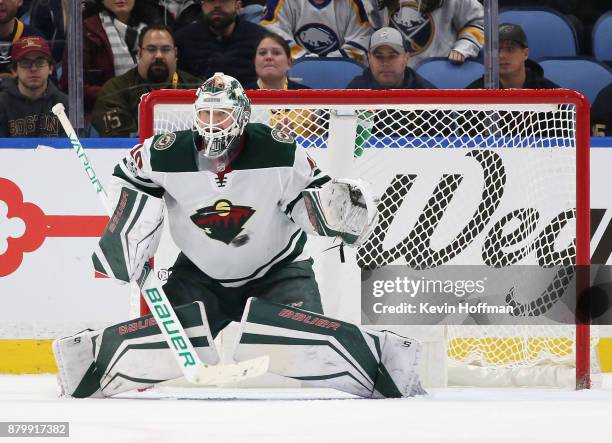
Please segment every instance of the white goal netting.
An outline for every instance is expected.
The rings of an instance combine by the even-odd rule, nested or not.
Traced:
[[[414,269],[433,269],[445,265],[479,265],[493,269],[518,266],[560,267],[555,282],[564,286],[573,278],[572,265],[588,261],[587,195],[581,193],[588,185],[588,171],[579,170],[587,149],[581,145],[580,104],[571,94],[533,92],[495,93],[459,91],[454,96],[440,91],[359,93],[355,91],[319,91],[253,94],[252,122],[267,124],[293,136],[300,148],[307,149],[322,169],[333,176],[368,179],[380,197],[380,220],[370,237],[344,265],[325,257],[318,271],[326,314],[354,321],[360,321],[359,294],[360,270],[376,269],[386,265],[404,265]],[[450,368],[471,366],[489,371],[518,370],[551,364],[571,368],[571,378],[583,383],[591,358],[588,351],[598,339],[587,327],[580,327],[578,340],[586,341],[587,351],[577,352],[576,325],[484,326],[464,324],[443,329]],[[159,101],[149,98],[141,111],[142,136],[190,128],[193,116],[189,92],[161,91]],[[558,318],[570,318],[572,309],[558,302],[558,286],[535,288],[526,281],[509,288],[512,303],[526,315],[539,315],[553,310]]]

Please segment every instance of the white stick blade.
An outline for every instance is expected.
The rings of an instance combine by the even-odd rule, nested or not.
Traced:
[[[195,384],[201,385],[212,386],[238,382],[247,379],[259,376],[267,372],[269,364],[269,356],[263,356],[253,359],[247,360],[233,364],[227,365],[204,366],[197,371],[189,381]]]

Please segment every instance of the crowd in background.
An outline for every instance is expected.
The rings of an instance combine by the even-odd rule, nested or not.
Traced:
[[[484,10],[479,0],[295,0],[240,1],[235,0],[83,0],[83,79],[85,115],[90,136],[123,137],[136,135],[138,129],[137,112],[141,95],[157,88],[194,88],[217,71],[236,77],[248,89],[306,89],[287,75],[295,60],[305,57],[345,57],[363,64],[363,72],[351,81],[346,88],[365,89],[429,89],[435,86],[413,70],[419,62],[430,57],[446,57],[452,63],[462,64],[467,59],[481,57],[484,40]],[[69,10],[68,0],[0,0],[0,137],[60,136],[63,132],[50,110],[53,104],[61,101],[67,107],[69,57],[66,39]],[[541,66],[529,58],[529,41],[520,26],[502,22],[499,31],[500,88],[553,88],[558,86],[544,77]],[[526,0],[499,0],[499,7],[546,6],[561,13],[574,26],[580,55],[592,56],[591,33],[597,18],[612,8],[607,0],[551,0],[538,2]],[[593,135],[612,135],[612,84],[602,90],[592,106]],[[478,79],[467,87],[484,88],[484,79]]]

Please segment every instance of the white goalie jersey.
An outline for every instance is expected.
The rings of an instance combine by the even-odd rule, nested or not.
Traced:
[[[246,127],[239,153],[224,174],[198,169],[196,165],[193,132],[188,130],[154,136],[135,148],[115,168],[114,176],[120,186],[129,186],[153,196],[164,198],[167,208],[170,231],[176,245],[201,271],[225,286],[240,286],[248,281],[261,277],[273,266],[309,258],[309,254],[305,251],[306,233],[294,218],[294,211],[304,212],[302,192],[308,189],[315,189],[331,180],[319,170],[303,149],[297,149],[292,138],[265,125],[250,124]],[[300,214],[298,219],[308,219]]]

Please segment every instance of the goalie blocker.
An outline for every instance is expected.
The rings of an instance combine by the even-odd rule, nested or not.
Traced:
[[[120,189],[117,206],[92,256],[93,265],[96,271],[107,276],[112,277],[121,282],[129,282],[134,281],[141,275],[144,265],[156,251],[161,237],[163,222],[163,201],[147,194],[125,186]]]
[[[266,355],[270,355],[270,372],[300,380],[310,385],[332,388],[366,398],[406,397],[424,393],[416,371],[421,345],[416,341],[402,337],[388,331],[374,331],[297,308],[250,298],[244,312],[234,356],[236,360],[241,361]],[[178,378],[181,374],[153,318],[149,315],[98,331],[86,331],[54,342],[53,348],[59,368],[58,377],[63,394],[74,397],[99,397],[110,396],[137,388],[144,388],[169,379]],[[177,314],[198,353],[204,362],[214,365],[218,360],[203,304],[197,302],[177,308]]]

